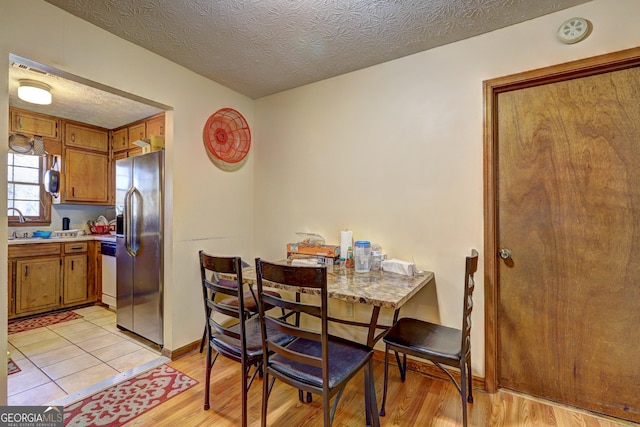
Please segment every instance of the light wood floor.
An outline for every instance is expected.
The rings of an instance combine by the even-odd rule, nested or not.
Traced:
[[[197,385],[131,421],[127,426],[212,426],[219,427],[240,425],[240,393],[238,380],[239,364],[221,357],[214,366],[211,389],[211,410],[203,411],[205,355],[195,353],[170,363],[171,366],[199,381]],[[382,426],[461,426],[461,405],[458,394],[453,385],[445,381],[432,379],[414,372],[408,372],[406,383],[401,383],[397,369],[390,370],[389,393],[387,404],[387,415],[380,418]],[[474,404],[469,405],[469,426],[586,426],[590,427],[637,426],[631,423],[610,419],[586,412],[503,391],[495,394],[489,394],[474,390]],[[280,382],[276,381],[269,403],[268,425],[289,427],[300,426],[322,426],[322,420],[319,399],[309,404],[301,404],[298,400],[296,390]],[[365,426],[363,406],[363,374],[350,382],[339,403],[333,426]],[[249,426],[260,426],[262,382],[258,377],[249,391]],[[383,383],[383,365],[376,361],[374,367],[378,402],[381,402]]]

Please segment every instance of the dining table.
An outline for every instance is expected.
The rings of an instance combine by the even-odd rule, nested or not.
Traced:
[[[368,329],[366,345],[373,347],[376,343],[397,320],[401,307],[423,288],[434,279],[434,273],[429,271],[421,271],[413,275],[405,275],[387,271],[381,269],[365,272],[357,272],[352,268],[340,266],[327,265],[327,290],[329,299],[358,304],[371,307],[371,316],[368,323],[332,316],[328,317],[330,321]],[[243,268],[242,275],[243,282],[247,283],[252,286],[257,283],[255,266]],[[394,310],[392,325],[379,324],[380,312],[382,308]],[[297,292],[300,288],[267,281],[266,285],[273,288]],[[232,279],[232,276],[219,275],[223,278]],[[277,262],[290,264],[290,261],[277,261]]]

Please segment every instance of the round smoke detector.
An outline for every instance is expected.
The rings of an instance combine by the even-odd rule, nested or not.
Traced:
[[[567,44],[573,44],[584,40],[592,31],[592,23],[586,19],[577,17],[576,18],[572,18],[564,22],[559,28],[556,35],[561,42]]]

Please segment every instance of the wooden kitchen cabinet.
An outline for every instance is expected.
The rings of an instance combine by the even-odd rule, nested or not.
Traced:
[[[54,117],[13,108],[10,108],[10,122],[11,132],[16,132],[26,134],[30,136],[40,136],[44,138],[49,138],[59,140],[60,136],[59,127],[60,129],[60,120]]]
[[[109,153],[109,135],[108,130],[70,122],[65,122],[65,136],[63,142],[66,147],[74,147],[106,153]]]
[[[57,257],[42,257],[20,260],[16,261],[16,315],[23,315],[36,313],[53,310],[60,306],[61,274],[61,260],[59,256]]]
[[[133,143],[140,139],[146,138],[146,124],[143,122],[128,127],[128,142],[129,140],[128,148],[132,149],[135,148],[140,148]]]
[[[82,254],[80,255],[65,255],[64,260],[64,290],[62,302],[64,306],[81,303],[88,300],[87,274],[88,270],[88,254]]]
[[[81,241],[68,243],[32,243],[16,245],[9,245],[8,258],[9,273],[8,277],[9,299],[9,318],[19,317],[56,310],[65,307],[75,306],[96,302],[95,282],[94,277],[96,269],[95,262],[95,257],[90,255],[95,249],[95,242]],[[15,297],[11,298],[12,292]]]
[[[80,149],[65,147],[64,165],[63,190],[61,194],[62,203],[106,204],[110,204],[109,195],[109,155],[106,153],[102,153]]]
[[[163,136],[164,138],[165,132],[165,114],[164,113],[151,117],[146,120],[146,137],[149,138],[153,136]]]
[[[62,182],[59,203],[74,203],[104,205],[110,203],[109,196],[109,132],[105,129],[70,121],[64,121],[64,128],[62,170]]]
[[[101,241],[91,241],[89,244],[89,256],[92,261],[89,264],[88,282],[89,298],[97,301],[101,299],[102,291],[102,264]],[[93,279],[93,284],[89,282]]]
[[[7,274],[8,278],[7,282],[8,296],[8,319],[15,317],[15,294],[14,283],[15,283],[13,266],[14,262],[8,260],[7,265]]]
[[[115,158],[116,153],[129,148],[128,131],[127,127],[122,129],[116,130],[112,132],[112,145],[114,156]]]
[[[63,243],[62,245],[64,256],[63,286],[62,303],[64,306],[75,305],[95,301],[95,282],[89,273],[95,269],[91,267],[90,258],[90,249],[92,242],[84,242]]]

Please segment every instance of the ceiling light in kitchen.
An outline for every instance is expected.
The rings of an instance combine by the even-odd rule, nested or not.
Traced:
[[[31,80],[19,80],[18,97],[22,100],[26,102],[43,105],[51,104],[52,100],[51,88],[46,84]]]

